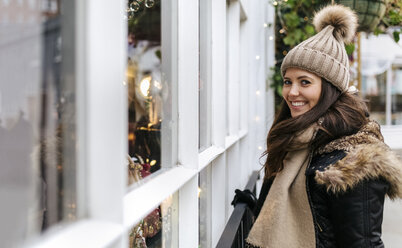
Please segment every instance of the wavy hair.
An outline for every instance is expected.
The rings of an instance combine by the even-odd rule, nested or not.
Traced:
[[[305,129],[318,120],[323,116],[323,121],[315,137],[311,142],[310,146],[313,150],[328,143],[332,140],[355,133],[364,125],[368,122],[368,114],[366,105],[362,98],[354,94],[347,92],[342,93],[329,82],[322,78],[322,88],[320,98],[317,104],[310,110],[299,116],[292,118],[290,110],[285,101],[283,100],[279,111],[268,134],[266,142],[267,150],[262,154],[268,156],[264,165],[265,173],[265,178],[269,178],[275,175],[283,169],[283,161],[288,151],[287,149],[291,143],[296,133]]]

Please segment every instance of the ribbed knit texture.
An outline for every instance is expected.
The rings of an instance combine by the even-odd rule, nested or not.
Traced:
[[[295,67],[312,72],[321,77],[324,78],[338,88],[342,92],[346,91],[348,87],[350,75],[349,74],[349,60],[342,39],[334,36],[334,26],[329,25],[314,36],[304,41],[292,49],[284,58],[281,68],[282,76],[283,76],[288,68]]]

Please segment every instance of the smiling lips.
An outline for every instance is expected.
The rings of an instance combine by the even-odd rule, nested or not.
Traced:
[[[292,100],[291,105],[297,107],[302,106],[306,104],[306,102],[293,102]]]

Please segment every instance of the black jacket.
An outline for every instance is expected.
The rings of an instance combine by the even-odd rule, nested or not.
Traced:
[[[337,140],[316,151],[305,172],[306,176],[306,188],[315,228],[316,247],[323,248],[340,247],[355,248],[384,247],[381,237],[381,227],[383,216],[384,197],[387,193],[390,198],[402,198],[402,165],[398,158],[382,142],[382,137],[379,133],[379,128],[373,124],[378,133],[372,131],[358,133],[354,135]],[[255,210],[256,217],[259,213],[275,178],[270,178],[264,181]]]

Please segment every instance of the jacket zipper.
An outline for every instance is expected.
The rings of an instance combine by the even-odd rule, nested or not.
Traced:
[[[323,231],[318,222],[317,221],[317,225],[320,230],[321,233]]]

